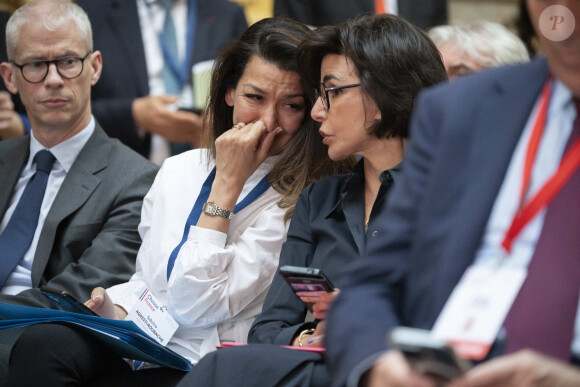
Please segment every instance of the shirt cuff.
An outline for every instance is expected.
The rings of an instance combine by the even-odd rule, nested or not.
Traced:
[[[201,227],[191,226],[188,236],[188,241],[201,242],[209,243],[215,245],[220,248],[225,248],[227,239],[227,234],[222,232]]]

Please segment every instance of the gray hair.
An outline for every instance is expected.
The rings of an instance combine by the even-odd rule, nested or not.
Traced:
[[[521,39],[502,25],[498,23],[487,21],[477,21],[475,22],[457,25],[448,25],[438,26],[431,29],[428,34],[438,48],[448,43],[452,43],[482,67],[493,67],[502,65],[529,61],[529,55],[524,44]]]
[[[77,26],[84,38],[86,46],[89,52],[93,51],[92,29],[88,17],[82,8],[68,0],[37,0],[25,4],[17,9],[10,18],[6,26],[6,42],[8,58],[11,59],[14,57],[21,27],[28,22],[41,22],[45,28],[52,31],[59,27],[64,22],[72,20]]]

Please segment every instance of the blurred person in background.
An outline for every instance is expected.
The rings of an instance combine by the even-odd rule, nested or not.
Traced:
[[[198,63],[215,59],[221,50],[230,42],[238,38],[248,26],[241,6],[226,0],[79,0],[78,4],[86,11],[93,27],[95,49],[100,50],[106,63],[100,81],[95,87],[92,94],[92,103],[95,116],[109,135],[116,138],[156,163],[161,164],[165,158],[191,148],[191,144],[199,145],[202,133],[202,118],[199,110],[191,111],[194,106],[204,106],[206,101],[193,101],[192,66]]]
[[[428,34],[438,48],[442,55],[444,63],[449,79],[452,79],[488,68],[509,64],[514,64],[529,61],[529,56],[525,46],[518,36],[511,32],[501,24],[488,21],[476,21],[467,24],[438,26],[429,30]]]

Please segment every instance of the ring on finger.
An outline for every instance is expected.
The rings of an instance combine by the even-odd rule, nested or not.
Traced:
[[[245,124],[243,123],[239,123],[235,125],[231,128],[234,129],[235,129],[239,130],[245,126]]]

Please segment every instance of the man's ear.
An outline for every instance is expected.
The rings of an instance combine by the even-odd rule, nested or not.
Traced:
[[[101,51],[95,51],[90,55],[89,60],[89,62],[92,69],[91,82],[91,86],[93,86],[97,83],[100,78],[102,70],[102,56],[100,52]]]
[[[7,89],[13,94],[18,94],[18,89],[15,82],[14,75],[13,67],[9,62],[4,62],[0,64],[0,74],[3,79]]]

